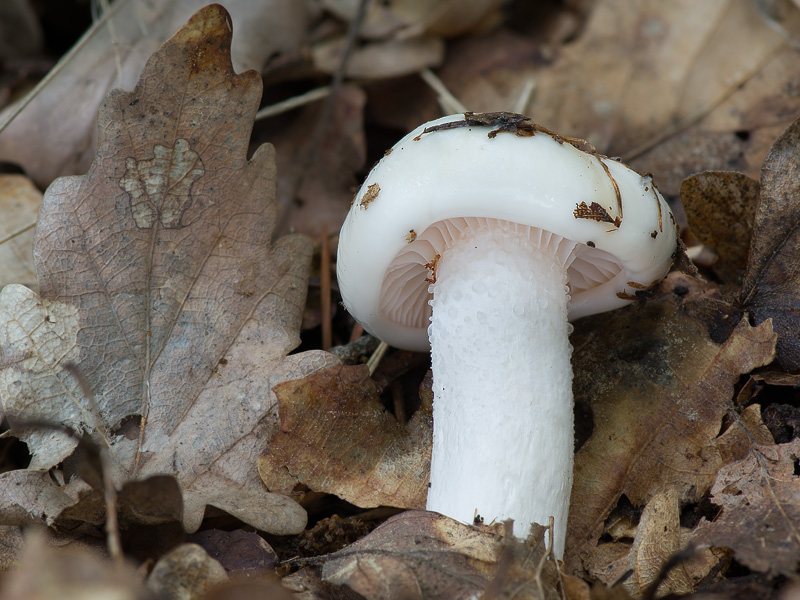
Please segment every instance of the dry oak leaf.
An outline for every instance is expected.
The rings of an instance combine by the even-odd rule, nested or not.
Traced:
[[[405,426],[381,405],[375,385],[366,366],[335,366],[315,373],[303,379],[282,383],[274,388],[279,404],[280,430],[273,438],[266,453],[259,458],[259,471],[269,490],[288,492],[299,482],[314,490],[334,494],[360,507],[393,506],[403,508],[424,508],[428,489],[432,428],[432,398],[422,393],[422,405]]]
[[[797,333],[800,328],[800,222],[800,205],[797,200],[800,190],[800,120],[796,120],[774,143],[762,166],[760,192],[756,211],[748,264],[744,276],[740,299],[742,306],[751,313],[757,323],[771,318],[778,337],[777,357],[784,369],[794,372],[800,370],[800,338]]]
[[[553,600],[563,597],[556,592],[557,575],[553,561],[548,560],[544,542],[544,528],[533,525],[528,542],[503,538],[500,533],[504,527],[500,524],[493,527],[473,527],[432,512],[408,511],[392,517],[368,535],[342,550],[327,556],[322,571],[323,580],[333,584],[346,585],[369,600],[397,600],[424,599],[451,600],[479,597],[494,598],[515,598],[519,600]]]
[[[639,310],[633,307],[578,322],[573,338],[574,388],[576,399],[590,404],[594,417],[594,432],[576,454],[565,563],[571,571],[593,570],[585,562],[602,534],[604,522],[623,494],[637,507],[643,506],[655,495],[670,487],[676,489],[680,502],[697,501],[708,491],[720,466],[741,457],[749,450],[747,444],[734,444],[719,434],[722,418],[732,406],[733,386],[741,375],[772,361],[776,337],[768,321],[753,329],[743,320],[723,345],[712,343],[703,326],[678,308],[675,299],[668,297],[650,302]]]
[[[98,432],[98,423],[76,379],[61,366],[75,363],[93,393],[103,427],[110,433],[117,483],[164,473],[176,477],[183,493],[185,529],[197,530],[207,505],[218,506],[259,529],[283,534],[302,531],[306,520],[304,509],[284,496],[267,493],[257,474],[256,459],[278,424],[271,386],[331,364],[335,360],[320,352],[286,356],[299,342],[298,332],[305,298],[310,246],[303,236],[287,236],[271,242],[276,216],[274,150],[262,145],[247,161],[248,143],[261,92],[261,78],[253,70],[236,75],[230,62],[231,22],[224,8],[213,4],[197,14],[147,62],[134,92],[113,90],[101,104],[98,154],[86,176],[59,179],[47,190],[39,216],[34,252],[40,295],[16,284],[0,291],[0,396],[5,411],[24,421],[45,421],[88,432]],[[31,429],[17,432],[33,454],[31,469],[47,470],[73,452],[75,440],[57,432]],[[33,517],[52,513],[48,506],[28,506]],[[22,477],[13,471],[0,479]],[[134,428],[119,428],[133,419]]]
[[[721,468],[711,490],[713,503],[721,507],[722,511],[712,522],[702,521],[695,530],[694,540],[700,543],[731,548],[740,562],[755,571],[774,574],[795,572],[800,561],[800,478],[795,471],[800,455],[800,438],[789,443],[780,445],[754,446],[749,457]]]

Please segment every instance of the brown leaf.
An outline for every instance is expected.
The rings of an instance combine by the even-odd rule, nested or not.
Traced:
[[[287,236],[271,243],[276,214],[274,150],[263,145],[247,160],[249,136],[261,93],[261,80],[256,72],[233,73],[230,59],[231,23],[226,11],[216,4],[199,12],[149,60],[134,92],[112,91],[102,105],[98,155],[87,176],[59,179],[48,189],[41,209],[34,250],[41,296],[19,286],[9,285],[0,292],[0,391],[4,409],[22,420],[60,423],[78,432],[97,431],[97,417],[74,377],[61,366],[74,363],[93,393],[104,428],[111,432],[117,483],[163,473],[176,477],[183,493],[184,525],[190,532],[198,528],[207,505],[216,506],[263,530],[281,534],[302,531],[306,513],[287,497],[266,492],[258,476],[255,461],[277,425],[271,386],[337,361],[322,352],[285,356],[298,344],[310,249],[304,236]],[[20,431],[33,455],[31,469],[47,469],[71,454],[75,441],[52,431]],[[142,418],[138,437],[117,429],[131,417]]]
[[[279,403],[280,431],[271,441],[268,451],[258,461],[262,478],[269,489],[287,492],[299,481],[314,490],[334,494],[358,506],[369,507],[384,505],[406,508],[424,508],[427,496],[432,426],[430,403],[424,404],[404,427],[382,406],[367,366],[335,366],[300,380],[286,382],[274,388]]]
[[[323,567],[323,580],[340,585],[346,585],[370,600],[400,600],[430,598],[444,600],[477,596],[482,591],[487,598],[515,598],[527,600],[559,599],[555,586],[557,579],[554,562],[548,560],[544,549],[543,528],[534,528],[529,541],[504,540],[497,532],[462,524],[436,513],[409,511],[391,518],[370,534],[341,551],[329,556]]]
[[[721,442],[716,440],[723,416],[730,409],[733,386],[740,376],[773,360],[775,337],[768,322],[754,329],[742,321],[727,342],[720,347],[709,340],[703,326],[678,310],[671,299],[647,303],[642,310],[628,309],[587,319],[575,328],[573,361],[575,397],[590,404],[594,414],[594,433],[576,455],[565,563],[572,569],[580,570],[579,557],[596,544],[605,520],[623,493],[634,506],[644,506],[655,494],[674,486],[681,502],[700,500],[723,462]]]
[[[695,4],[663,3],[656,0],[606,0],[595,5],[580,39],[564,48],[556,63],[537,78],[537,92],[530,111],[547,126],[570,135],[580,135],[595,144],[599,150],[619,152],[642,144],[675,122],[688,122],[728,96],[735,87],[750,78],[787,41],[761,19],[749,3],[727,2]]]
[[[0,135],[0,160],[19,164],[43,190],[56,177],[85,172],[89,167],[96,151],[97,125],[96,116],[106,94],[114,87],[129,89],[135,85],[148,57],[196,11],[208,4],[207,0],[152,0],[145,3],[128,0],[114,3],[110,24],[100,20],[54,71],[46,85]],[[299,47],[305,32],[305,9],[303,4],[292,0],[226,0],[225,5],[232,15],[232,25],[238,31],[233,50],[236,69],[259,69],[271,54]],[[7,110],[0,118],[1,123],[8,114]]]
[[[718,259],[713,265],[713,269],[722,282],[736,283],[746,266],[759,188],[758,182],[741,173],[718,171],[708,171],[688,177],[681,185],[680,196],[691,230],[700,241],[716,251]]]
[[[762,167],[761,188],[754,226],[749,259],[742,286],[741,304],[753,314],[754,320],[758,323],[771,318],[778,337],[777,358],[786,370],[795,371],[800,370],[800,339],[796,333],[800,328],[800,270],[797,263],[800,252],[800,212],[797,201],[800,190],[800,172],[797,147],[800,142],[800,120],[793,123],[773,145]]]
[[[712,522],[704,521],[696,528],[694,538],[697,542],[731,548],[740,562],[753,570],[775,574],[794,572],[800,559],[800,477],[795,473],[800,451],[800,440],[796,439],[786,445],[755,446],[747,458],[721,468],[711,490],[713,502],[723,510]]]
[[[33,262],[33,228],[41,201],[42,195],[26,177],[19,175],[0,175],[0,215],[4,216],[0,224],[0,288],[10,283],[20,283],[34,289],[38,288]]]

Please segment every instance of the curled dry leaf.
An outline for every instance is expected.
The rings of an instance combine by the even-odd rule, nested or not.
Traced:
[[[380,404],[375,385],[365,365],[350,367],[337,365],[299,380],[286,382],[274,388],[279,403],[280,429],[270,443],[268,450],[259,460],[259,471],[269,490],[287,493],[299,482],[314,490],[334,494],[358,506],[369,507],[384,505],[406,508],[424,508],[428,489],[432,429],[431,398],[423,395],[423,404],[406,425],[402,424]]]
[[[655,494],[673,486],[681,502],[699,500],[711,485],[718,469],[733,455],[739,458],[748,450],[718,436],[723,415],[730,409],[734,383],[744,374],[773,360],[775,336],[768,321],[755,328],[742,321],[723,346],[709,340],[704,326],[677,309],[674,300],[668,298],[648,303],[641,311],[631,308],[587,319],[577,326],[574,337],[575,398],[591,405],[594,416],[594,432],[577,453],[565,561],[570,570],[582,571],[581,558],[594,547],[603,529],[603,523],[623,493],[634,506],[644,506]]]
[[[744,277],[740,300],[745,310],[750,310],[756,323],[772,318],[774,328],[778,335],[777,358],[787,371],[800,371],[800,338],[797,334],[800,327],[800,205],[797,201],[800,191],[800,151],[800,120],[793,123],[773,145],[762,167],[760,196],[756,212],[748,265]]]
[[[752,570],[773,574],[794,572],[800,559],[800,478],[795,471],[800,455],[800,438],[787,444],[764,446],[755,446],[747,457],[720,469],[711,491],[713,503],[721,507],[722,511],[712,522],[702,521],[695,531],[694,538],[698,543],[731,548],[738,560]]]
[[[632,576],[623,584],[633,596],[641,596],[645,591],[659,576],[665,565],[681,549],[680,510],[677,493],[673,487],[655,495],[647,504],[642,513],[637,533],[627,560],[627,566],[632,572]],[[658,588],[658,595],[690,593],[693,589],[693,583],[683,564],[679,564],[670,570]]]
[[[113,4],[109,22],[98,22],[52,75],[48,83],[0,135],[0,160],[19,164],[43,190],[56,177],[84,172],[89,168],[96,150],[97,112],[106,93],[116,86],[128,89],[134,86],[149,56],[197,10],[208,4],[207,0],[122,0]],[[305,34],[305,4],[294,0],[226,0],[225,5],[233,16],[232,22],[238,32],[233,49],[234,63],[237,69],[260,69],[271,54],[299,47]],[[7,110],[0,121],[9,115]]]
[[[760,183],[741,173],[718,171],[707,171],[687,177],[681,185],[680,196],[691,230],[702,243],[714,249],[718,257],[712,268],[722,282],[736,284],[746,267]]]
[[[33,228],[41,201],[42,195],[28,179],[21,175],[0,175],[0,215],[4,216],[0,224],[0,289],[8,283],[21,283],[33,289],[38,288],[33,262]]]
[[[117,483],[158,474],[174,475],[182,488],[185,528],[195,531],[210,503],[261,529],[279,533],[301,532],[305,523],[305,511],[285,496],[267,493],[258,477],[255,460],[277,425],[271,386],[336,361],[320,351],[286,357],[299,342],[298,330],[305,298],[310,245],[302,235],[271,241],[276,215],[274,150],[264,145],[247,161],[248,142],[261,91],[261,80],[256,72],[234,73],[230,60],[231,22],[225,10],[215,4],[200,11],[149,60],[134,92],[112,91],[102,104],[98,155],[87,175],[57,180],[47,191],[39,217],[34,251],[41,295],[14,284],[0,291],[0,397],[5,411],[24,421],[47,421],[81,431],[109,431]],[[33,454],[31,469],[49,469],[71,453],[76,441],[58,432],[24,428],[18,432]],[[75,364],[94,395],[96,412],[64,364]],[[33,516],[53,515],[52,507],[26,504]],[[23,475],[14,472],[1,475],[2,485]],[[117,428],[134,418],[134,430]]]

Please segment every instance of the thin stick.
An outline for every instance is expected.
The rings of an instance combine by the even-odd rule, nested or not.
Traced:
[[[76,365],[70,363],[63,366],[64,370],[70,373],[77,381],[87,400],[90,414],[95,418],[95,429],[98,433],[101,440],[99,451],[99,459],[101,467],[105,501],[106,505],[106,532],[108,549],[114,563],[119,567],[124,566],[124,557],[122,549],[119,528],[117,498],[117,492],[114,484],[110,453],[111,446],[107,434],[105,426],[96,403],[94,395],[86,379]]]
[[[259,120],[269,118],[322,99],[330,95],[332,90],[332,86],[323,86],[274,104],[261,109],[256,113],[255,120]]]
[[[443,110],[446,114],[461,113],[467,112],[467,108],[451,93],[440,79],[435,75],[431,69],[426,68],[418,72],[423,81],[437,93],[439,103]]]
[[[395,416],[398,422],[405,425],[407,421],[405,409],[405,405],[402,382],[397,378],[392,384],[391,390]]]
[[[107,18],[110,41],[112,46],[117,74],[117,86],[121,86],[123,81],[123,72],[119,48],[119,41],[116,32],[113,19]],[[100,0],[101,8],[104,16],[110,12],[110,6],[108,0]]]
[[[386,342],[381,341],[378,347],[366,363],[369,369],[370,376],[374,374],[378,367],[389,346]]]
[[[322,349],[326,351],[330,349],[332,345],[331,299],[331,264],[329,243],[327,230],[323,225],[322,234],[320,269],[321,318],[322,338]]]
[[[8,242],[12,239],[28,231],[36,226],[36,220],[14,231],[2,238],[0,238],[0,245],[4,244]]]

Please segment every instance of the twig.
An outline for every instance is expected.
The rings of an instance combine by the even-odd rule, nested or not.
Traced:
[[[385,342],[381,341],[378,347],[366,363],[369,369],[370,375],[373,375],[377,369],[382,359],[389,347],[389,345]]]
[[[20,228],[14,231],[2,238],[0,238],[0,245],[4,244],[8,242],[12,239],[28,231],[36,226],[36,220],[34,222],[27,224]]]
[[[330,250],[327,229],[323,224],[322,233],[320,268],[321,319],[322,339],[322,349],[326,351],[330,349],[332,345],[331,288],[331,267]]]
[[[108,438],[106,429],[96,403],[94,395],[87,381],[76,365],[70,363],[63,366],[64,370],[70,373],[77,381],[87,400],[90,412],[95,420],[95,429],[98,433],[102,443],[98,453],[101,468],[106,508],[106,534],[109,553],[116,565],[121,568],[124,564],[124,557],[122,549],[119,529],[117,495],[113,477],[110,453],[111,444]]]
[[[451,93],[440,79],[435,75],[431,69],[426,68],[418,72],[423,81],[437,93],[439,103],[443,111],[447,114],[462,113],[467,112],[467,108]]]
[[[391,390],[395,416],[398,422],[402,424],[407,424],[407,418],[405,408],[405,403],[402,383],[400,379],[397,379],[392,383]]]
[[[262,108],[256,113],[255,120],[259,120],[269,118],[322,99],[330,95],[332,90],[332,86],[323,86],[274,104]]]

